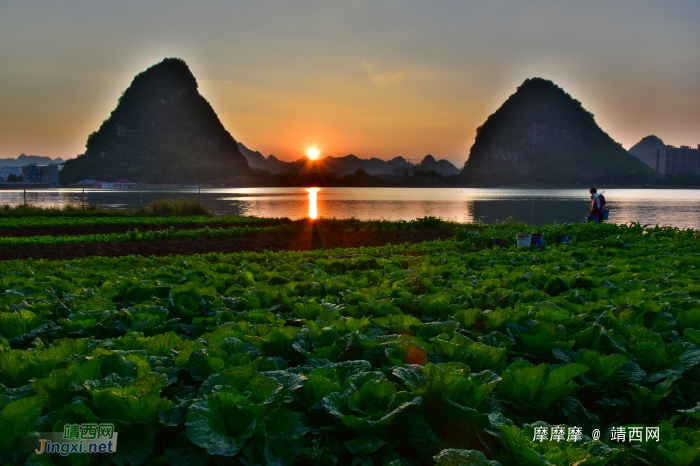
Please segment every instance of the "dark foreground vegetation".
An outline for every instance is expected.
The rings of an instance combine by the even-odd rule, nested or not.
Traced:
[[[347,222],[345,230],[427,231],[439,225],[454,233],[452,240],[344,249],[153,257],[86,258],[68,261],[10,261],[0,263],[0,463],[5,464],[215,465],[236,462],[251,465],[586,465],[697,465],[700,448],[700,239],[697,231],[629,225],[551,225],[536,229],[520,223],[456,225],[429,218],[414,222]],[[113,423],[118,433],[118,448],[113,454],[33,454],[18,451],[21,432],[63,432],[64,424]],[[515,248],[515,234],[543,232],[543,249]],[[620,428],[641,428],[641,438],[610,439]],[[646,427],[658,427],[659,438],[646,438]],[[570,235],[571,243],[557,244],[556,236]],[[506,240],[505,247],[493,247],[493,238]]]

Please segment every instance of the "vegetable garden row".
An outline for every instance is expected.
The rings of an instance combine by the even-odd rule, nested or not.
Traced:
[[[0,464],[114,464],[381,465],[688,465],[700,463],[700,240],[696,231],[628,225],[557,225],[540,228],[548,245],[543,249],[491,248],[492,238],[511,239],[528,228],[517,224],[462,227],[452,241],[343,250],[165,257],[94,258],[61,262],[29,261],[0,262]],[[21,432],[63,432],[66,424],[113,423],[120,439],[115,453],[38,454],[19,451]],[[563,232],[573,237],[571,244],[552,245],[555,236]],[[644,436],[619,438],[620,426]],[[647,438],[648,427],[659,436]]]
[[[264,235],[280,235],[297,233],[302,230],[302,225],[283,225],[264,227],[251,227],[247,225],[242,227],[214,228],[207,227],[192,230],[188,229],[178,229],[172,226],[168,229],[140,232],[137,228],[125,233],[53,236],[49,235],[22,237],[0,237],[0,248],[30,246],[38,246],[58,244],[96,243],[115,242],[154,241],[210,238],[231,238]]]
[[[287,218],[276,219],[272,218],[229,216],[214,217],[197,215],[195,216],[119,216],[62,217],[36,216],[0,218],[0,229],[23,228],[80,227],[88,227],[156,225],[168,226],[173,225],[249,225],[278,223],[280,224],[305,223],[309,220],[292,221]],[[361,229],[363,231],[402,230],[411,230],[429,228],[439,228],[446,224],[457,225],[450,222],[446,222],[434,217],[426,217],[408,221],[397,221],[379,220],[361,221],[354,219],[320,219],[316,222],[330,227],[336,227],[341,224],[343,228]]]
[[[211,238],[230,238],[266,235],[288,235],[298,233],[304,230],[310,231],[314,229],[323,233],[411,230],[410,231],[431,228],[439,228],[456,224],[429,217],[412,221],[378,221],[362,222],[355,220],[320,220],[314,224],[303,221],[292,222],[286,219],[280,219],[279,224],[274,226],[262,226],[265,219],[253,218],[251,222],[237,221],[246,217],[229,217],[232,222],[237,222],[243,226],[230,226],[214,228],[206,227],[194,229],[179,229],[175,226],[184,224],[176,220],[167,229],[139,232],[138,228],[122,233],[75,235],[10,236],[0,238],[0,248],[30,246],[42,246],[58,244],[79,244],[118,242],[153,241]],[[119,222],[110,224],[114,220],[119,220],[122,225],[130,225],[130,222],[121,222],[126,218],[116,217],[99,219],[91,218],[74,218],[69,220],[78,220],[86,225],[86,220],[100,220],[106,223],[95,223],[88,226],[118,226]],[[54,225],[55,218],[27,217],[33,220],[36,227],[52,228],[48,225]],[[133,219],[153,221],[163,219],[158,217],[134,217]],[[144,222],[145,225],[170,225],[166,222],[149,223]]]
[[[198,215],[196,216],[111,216],[107,217],[101,216],[79,217],[54,217],[36,216],[0,218],[0,229],[13,228],[32,228],[68,227],[109,226],[170,225],[196,225],[201,224],[222,225],[241,225],[263,223],[268,223],[272,221],[290,222],[286,219],[270,219],[254,217],[229,216],[213,217]]]

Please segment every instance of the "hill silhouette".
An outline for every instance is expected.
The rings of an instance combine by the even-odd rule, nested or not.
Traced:
[[[642,161],[645,165],[652,166],[653,164],[653,157],[656,153],[656,149],[665,145],[662,140],[656,136],[652,135],[645,137],[627,151]]]
[[[168,58],[136,76],[118,101],[117,106],[96,132],[87,137],[86,153],[65,162],[60,176],[62,185],[86,179],[106,181],[125,179],[155,183],[175,183],[194,184],[208,182],[226,181],[249,170],[246,159],[242,156],[234,139],[221,123],[211,105],[199,94],[197,82],[184,60]]]
[[[448,161],[444,159],[436,160],[432,155],[428,154],[420,163],[420,168],[426,170],[433,170],[443,175],[459,174],[460,170],[458,168]]]
[[[352,154],[342,157],[333,157],[329,156],[321,159],[312,160],[305,156],[293,162],[282,168],[281,173],[304,173],[308,172],[317,173],[334,173],[339,176],[343,176],[354,173],[358,170],[363,170],[370,175],[390,174],[393,168],[406,165],[406,160],[402,157],[397,157],[388,161],[383,160],[376,158],[366,159],[362,159]]]
[[[269,170],[270,167],[265,158],[259,151],[255,151],[248,149],[245,145],[240,142],[237,142],[238,148],[242,155],[246,158],[248,163],[251,168],[255,168],[263,170]]]
[[[392,175],[398,169],[408,168],[411,174],[417,170],[433,170],[443,175],[458,174],[460,170],[447,160],[436,161],[432,155],[427,155],[420,164],[412,164],[402,157],[396,157],[387,161],[378,158],[362,159],[352,154],[342,157],[327,157],[316,160],[312,160],[305,156],[293,162],[287,162],[281,161],[271,155],[266,158],[258,151],[253,151],[239,142],[238,145],[241,152],[246,158],[251,167],[269,171],[271,174],[286,173],[294,174],[301,173],[334,173],[341,177],[354,173],[358,170],[363,170],[370,175]]]
[[[280,173],[289,163],[280,160],[271,154],[266,158],[258,151],[254,151],[248,148],[240,142],[238,142],[238,147],[241,153],[247,160],[250,167],[268,171],[272,174]]]
[[[467,184],[477,186],[563,186],[590,185],[619,185],[642,184],[659,181],[660,175],[625,150],[597,125],[593,115],[562,89],[550,81],[540,78],[533,78],[525,81],[477,130],[476,140],[471,148],[469,158],[461,175]]]
[[[278,173],[282,171],[289,163],[278,159],[274,155],[270,154],[266,159],[267,165],[269,170],[273,173]]]
[[[49,157],[43,156],[20,154],[16,159],[12,158],[0,159],[0,166],[18,166],[27,165],[30,163],[35,163],[38,165],[46,165],[50,163],[63,163],[64,161],[61,157],[54,159]]]

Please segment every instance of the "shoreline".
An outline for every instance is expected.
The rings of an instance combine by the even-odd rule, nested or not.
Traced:
[[[63,190],[67,192],[84,192],[97,193],[102,192],[106,193],[123,192],[154,192],[161,191],[165,192],[172,191],[196,192],[200,190],[235,189],[268,189],[291,188],[303,189],[312,188],[364,189],[493,189],[532,190],[588,190],[587,184],[577,187],[565,186],[472,186],[461,185],[419,186],[320,186],[316,185],[310,186],[268,186],[228,185],[224,186],[206,185],[199,186],[193,185],[186,185],[148,186],[132,188],[109,188],[71,187],[65,186],[57,187],[35,186],[27,185],[27,187],[7,187],[0,185],[0,191],[14,191],[43,192],[47,191],[56,192]],[[656,190],[660,189],[677,190],[700,190],[700,186],[680,186],[616,185],[610,186],[600,185],[598,189],[645,189]]]

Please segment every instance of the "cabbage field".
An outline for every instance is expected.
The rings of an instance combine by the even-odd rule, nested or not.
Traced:
[[[349,465],[353,466],[484,465],[700,465],[700,234],[695,231],[637,225],[549,225],[536,230],[544,234],[544,249],[515,248],[515,234],[537,231],[522,224],[459,225],[452,240],[367,248],[159,257],[89,258],[58,262],[29,260],[0,262],[0,463],[36,465]],[[20,451],[20,438],[24,432],[63,432],[66,424],[113,423],[120,439],[115,453],[38,454]],[[556,244],[556,235],[571,235],[571,244]],[[508,240],[507,248],[492,247],[494,237]]]

